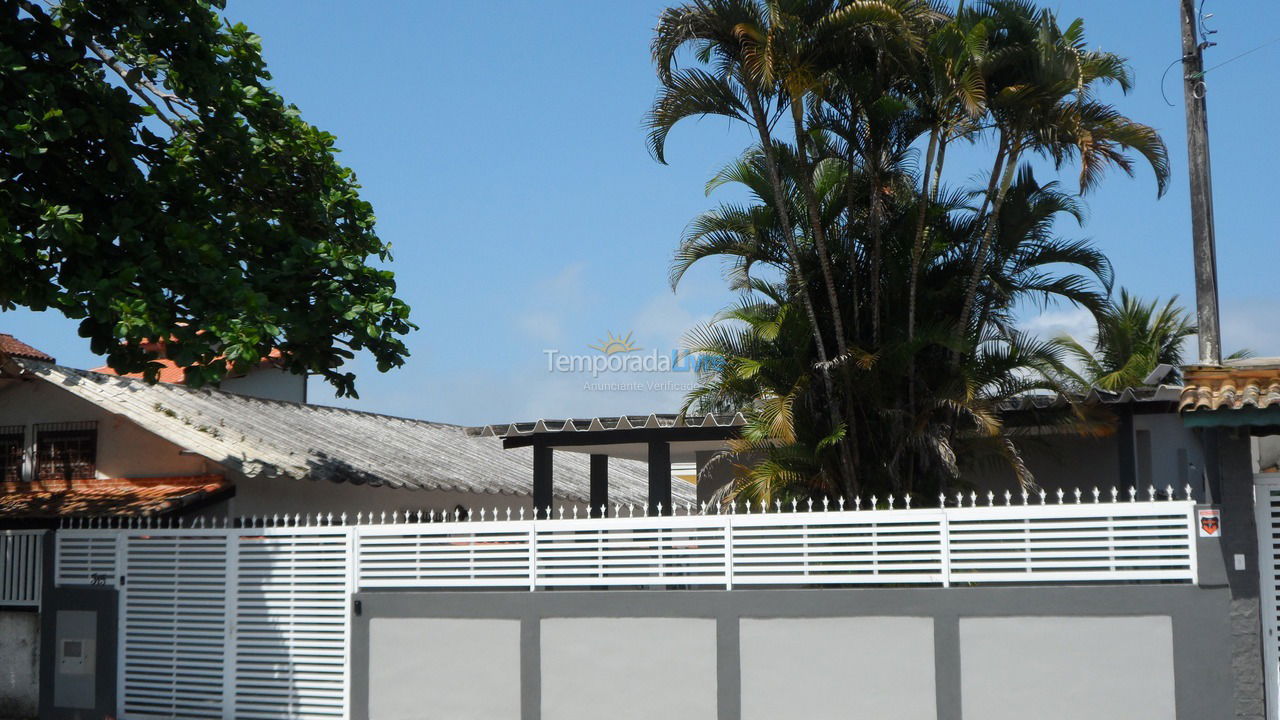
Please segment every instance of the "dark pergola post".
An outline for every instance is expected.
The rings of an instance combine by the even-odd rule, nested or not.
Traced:
[[[533,447],[533,502],[535,519],[539,517],[539,513],[546,513],[553,503],[553,451],[551,447],[535,443]]]
[[[1121,488],[1137,487],[1137,477],[1134,417],[1132,407],[1126,405],[1119,408],[1118,449],[1118,466],[1119,484]]]
[[[608,497],[608,456],[603,454],[590,454],[590,504],[589,513],[591,517],[603,517],[607,515]]]
[[[672,515],[672,499],[670,446],[668,442],[658,441],[650,441],[648,445],[648,509],[650,514]]]

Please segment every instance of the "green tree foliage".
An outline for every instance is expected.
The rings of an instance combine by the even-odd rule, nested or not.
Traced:
[[[1116,391],[1144,385],[1144,380],[1162,364],[1173,366],[1172,376],[1177,380],[1178,368],[1185,363],[1184,341],[1198,332],[1190,312],[1178,305],[1176,295],[1161,305],[1158,299],[1145,302],[1122,289],[1118,301],[1111,300],[1094,316],[1098,327],[1091,340],[1092,350],[1070,336],[1064,335],[1054,341],[1078,367],[1067,364],[1063,369],[1065,384],[1081,393],[1093,388]],[[1227,359],[1249,358],[1251,351],[1241,349]]]
[[[1055,235],[1058,218],[1081,218],[1078,196],[1094,187],[1108,167],[1132,174],[1139,158],[1152,168],[1162,193],[1168,177],[1166,149],[1156,133],[1096,99],[1098,87],[1131,85],[1128,67],[1119,56],[1088,49],[1080,20],[1063,26],[1052,12],[1019,0],[991,0],[951,7],[922,0],[697,0],[664,11],[651,46],[661,88],[649,117],[650,149],[664,163],[666,137],[683,118],[716,115],[747,125],[758,141],[710,182],[708,192],[731,182],[748,191],[749,201],[723,205],[693,220],[673,262],[673,285],[692,264],[714,257],[725,262],[727,280],[744,300],[689,337],[689,350],[715,356],[688,402],[690,409],[743,410],[750,421],[735,449],[746,459],[733,492],[755,499],[781,499],[819,494],[934,494],[958,482],[961,462],[988,452],[1005,459],[1025,484],[1033,482],[999,413],[1003,403],[1027,392],[1061,390],[1062,346],[1027,337],[1015,330],[1014,310],[1024,303],[1069,302],[1100,312],[1111,289],[1111,265],[1090,243]],[[949,187],[942,180],[949,145],[981,141],[992,153],[984,170],[963,170],[973,186]],[[1026,161],[1038,156],[1059,167],[1078,167],[1078,191],[1037,180]]]
[[[214,382],[228,369],[248,368],[278,347],[292,371],[322,374],[342,394],[354,394],[354,376],[340,367],[358,351],[368,350],[383,371],[401,364],[408,353],[400,338],[411,329],[407,306],[395,296],[393,273],[375,266],[390,260],[389,246],[376,237],[372,207],[360,198],[354,173],[335,160],[335,137],[310,125],[270,87],[259,38],[242,25],[221,21],[221,0],[67,0],[54,4],[23,0],[0,0],[0,279],[0,308],[53,309],[80,321],[80,331],[117,371],[154,371],[138,340],[169,337],[168,353],[196,382]]]

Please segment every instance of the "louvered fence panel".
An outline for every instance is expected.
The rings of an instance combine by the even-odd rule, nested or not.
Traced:
[[[738,585],[879,584],[933,584],[941,582],[944,562],[943,511],[903,510],[829,513],[812,512],[766,515],[740,515],[733,517],[733,584]]]
[[[1191,528],[1188,506],[1182,502],[1096,504],[959,508],[948,511],[950,570],[952,583],[994,583],[1195,580],[1195,531]]]
[[[527,587],[530,582],[532,522],[498,521],[475,523],[437,523],[402,525],[374,525],[361,527],[358,534],[358,582],[365,588],[407,587]]]
[[[350,588],[348,578],[348,532],[338,527],[330,531],[284,530],[238,536],[235,549],[234,660],[233,716],[236,720],[258,718],[342,718],[346,711],[346,659]]]
[[[40,603],[43,572],[42,564],[43,530],[0,530],[0,605],[38,607]]]
[[[714,516],[625,518],[624,519],[539,521],[536,525],[535,587],[630,586],[661,585],[724,585],[727,564],[727,518]]]
[[[129,533],[125,539],[126,580],[122,595],[123,689],[121,701],[126,718],[218,719],[223,717],[224,647],[227,638],[226,571],[228,537],[223,533],[186,534],[168,533]]]
[[[120,531],[101,531],[59,530],[56,535],[57,564],[54,581],[59,585],[101,585],[116,586],[118,582],[117,560],[118,542],[122,535]]]

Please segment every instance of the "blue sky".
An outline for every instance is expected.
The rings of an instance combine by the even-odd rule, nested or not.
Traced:
[[[260,33],[275,86],[313,123],[337,135],[342,162],[354,168],[377,213],[379,234],[393,244],[399,287],[421,329],[408,339],[412,354],[406,366],[383,376],[364,360],[356,364],[361,399],[334,401],[328,387],[313,380],[311,400],[449,422],[478,423],[561,416],[669,411],[677,408],[688,373],[603,377],[598,381],[641,383],[640,389],[590,388],[587,376],[548,372],[547,349],[586,354],[606,333],[627,334],[644,350],[668,354],[691,324],[706,319],[730,299],[714,266],[697,269],[674,294],[666,283],[669,258],[687,221],[714,203],[701,192],[706,179],[748,142],[742,132],[714,119],[677,127],[663,167],[644,150],[643,116],[657,85],[648,58],[649,36],[663,1],[434,2],[343,2],[328,0],[231,0],[226,15]],[[1063,0],[1052,5],[1064,16],[1084,16],[1090,43],[1130,57],[1138,81],[1134,92],[1116,100],[1125,113],[1160,129],[1172,153],[1171,191],[1158,201],[1149,170],[1132,180],[1116,173],[1087,198],[1089,217],[1084,228],[1063,227],[1064,234],[1093,237],[1114,261],[1118,283],[1141,295],[1193,299],[1183,113],[1177,67],[1164,83],[1172,108],[1160,97],[1161,72],[1180,55],[1176,0]],[[1209,73],[1209,101],[1225,348],[1280,355],[1280,296],[1274,283],[1280,247],[1272,215],[1280,147],[1274,136],[1280,44],[1274,44]],[[1257,0],[1207,0],[1219,46],[1208,51],[1207,65],[1219,63],[1280,36],[1280,3]],[[76,367],[99,365],[68,320],[19,310],[0,316],[0,327]],[[1023,324],[1042,333],[1089,331],[1085,314],[1066,307],[1027,311]],[[948,159],[956,182],[979,170],[973,162]]]

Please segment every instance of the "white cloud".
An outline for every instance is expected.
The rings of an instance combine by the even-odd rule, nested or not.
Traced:
[[[1092,315],[1087,309],[1076,307],[1047,310],[1020,323],[1023,330],[1043,339],[1050,339],[1063,335],[1069,335],[1087,347],[1096,331],[1096,324]]]

